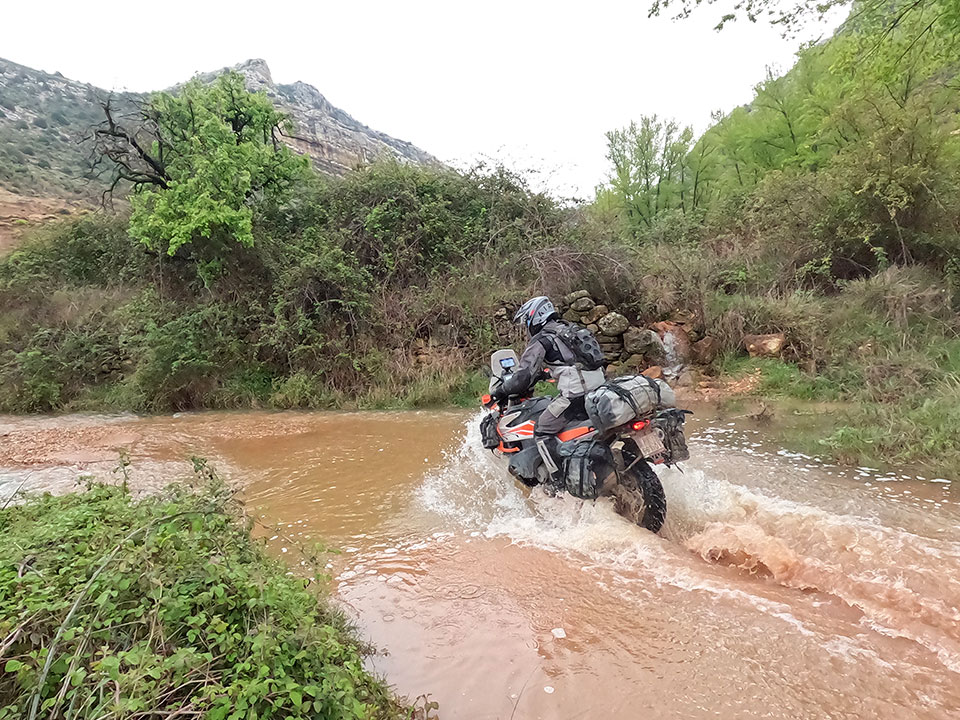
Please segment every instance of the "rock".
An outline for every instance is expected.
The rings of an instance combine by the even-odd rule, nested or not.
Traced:
[[[603,317],[609,313],[608,307],[604,305],[597,305],[584,316],[583,321],[586,323],[596,323]]]
[[[563,298],[562,304],[567,307],[572,306],[573,303],[582,298],[590,298],[590,293],[586,290],[579,290],[570,293]]]
[[[743,344],[752,358],[764,357],[780,357],[786,342],[785,333],[773,333],[775,334],[753,335],[745,335],[743,338]]]
[[[641,354],[634,354],[628,356],[623,362],[623,366],[634,370],[638,370],[646,365],[646,358]]]
[[[606,335],[601,332],[596,335],[596,339],[597,339],[599,343],[609,343],[622,344],[622,340],[620,336]]]
[[[625,316],[615,312],[610,312],[602,318],[598,320],[598,324],[603,334],[610,336],[618,336],[623,334],[631,325]]]
[[[408,142],[372,130],[332,104],[313,86],[300,81],[289,84],[276,84],[266,63],[259,59],[251,59],[231,68],[244,76],[246,87],[253,92],[263,91],[275,106],[288,115],[296,131],[283,136],[283,141],[297,153],[311,155],[314,169],[329,174],[346,175],[358,165],[377,157],[395,158],[402,163],[435,165],[438,161],[432,156]],[[230,68],[199,75],[202,82],[207,83]]]
[[[509,320],[511,316],[509,310],[505,307],[501,307],[495,311],[494,316],[495,320]]]
[[[581,323],[581,314],[569,308],[563,315],[563,319],[569,322],[576,323]]]
[[[651,330],[631,327],[626,330],[622,336],[625,351],[634,354],[650,354],[653,352],[662,353],[663,348],[659,335]]]
[[[625,371],[623,367],[620,363],[614,362],[610,362],[607,367],[606,370],[608,377],[614,377],[620,375]]]
[[[688,334],[683,325],[668,321],[655,323],[652,327],[660,337],[663,345],[666,362],[670,367],[681,367],[690,363],[692,356],[692,345]]]
[[[694,387],[697,383],[698,378],[696,373],[694,371],[687,369],[680,373],[675,384],[678,387]]]
[[[592,299],[588,297],[583,297],[576,299],[569,308],[578,312],[585,313],[594,309],[596,305]]]
[[[710,336],[706,336],[692,345],[692,357],[694,362],[700,365],[709,365],[715,360],[720,350],[720,342],[715,338]]]
[[[654,365],[647,368],[641,372],[641,374],[652,379],[663,379],[663,372],[662,367],[658,365]]]
[[[586,325],[587,330],[588,330],[596,335],[599,331],[599,327],[595,324],[590,324]]]

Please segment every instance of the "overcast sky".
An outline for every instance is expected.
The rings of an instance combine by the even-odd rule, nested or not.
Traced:
[[[558,194],[587,196],[607,176],[604,133],[649,113],[673,117],[701,132],[708,126],[711,110],[727,111],[747,101],[769,66],[782,71],[790,67],[799,42],[784,40],[771,28],[739,21],[718,34],[712,27],[721,12],[708,8],[689,20],[647,19],[648,0],[598,0],[574,2],[520,0],[375,2],[367,0],[210,3],[202,0],[111,4],[43,0],[3,4],[0,57],[109,89],[149,90],[166,88],[195,74],[259,56],[267,61],[277,82],[305,81],[317,87],[330,101],[371,127],[412,142],[445,161],[461,165],[483,157],[503,160],[518,168],[540,170],[540,181]]]

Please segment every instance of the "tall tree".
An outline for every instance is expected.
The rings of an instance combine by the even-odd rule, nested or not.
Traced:
[[[684,162],[693,138],[690,127],[682,128],[673,120],[661,120],[655,115],[642,117],[640,123],[632,122],[627,127],[607,133],[608,152],[607,157],[611,164],[610,186],[619,200],[632,233],[637,236],[652,225],[658,214],[671,209],[687,210],[686,189],[688,178]]]
[[[293,154],[280,140],[287,120],[264,94],[247,92],[242,75],[232,72],[221,75],[210,85],[193,80],[174,93],[157,93],[131,113],[118,116],[109,101],[103,103],[105,121],[93,131],[98,161],[113,173],[112,191],[124,182],[132,185],[130,234],[154,250],[174,255],[182,248],[202,241],[216,250],[234,241],[247,246],[253,243],[252,226],[255,208],[260,202],[281,200],[297,180],[304,179],[309,160]]]

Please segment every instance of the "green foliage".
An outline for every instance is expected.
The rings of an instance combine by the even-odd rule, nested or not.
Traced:
[[[295,156],[280,140],[278,133],[286,120],[265,95],[247,92],[242,75],[232,72],[219,75],[211,85],[193,79],[176,93],[155,93],[143,113],[155,127],[152,154],[161,167],[160,178],[155,184],[141,184],[131,200],[130,234],[152,248],[173,255],[182,247],[202,241],[209,247],[200,257],[208,264],[218,262],[223,246],[234,241],[246,246],[253,245],[253,213],[257,202],[282,202],[294,183],[306,179],[307,158]]]
[[[911,1],[860,14],[828,42],[804,48],[795,66],[781,78],[771,75],[757,86],[754,101],[721,118],[679,158],[668,152],[671,125],[649,117],[638,126],[608,134],[612,173],[608,191],[627,209],[632,234],[643,239],[690,238],[690,231],[652,232],[652,214],[700,209],[707,220],[703,235],[732,234],[763,238],[763,244],[782,255],[778,281],[817,287],[884,269],[892,264],[929,263],[941,268],[960,251],[960,234],[955,220],[960,212],[960,138],[957,121],[956,69],[960,64],[960,38],[944,20],[949,3]]]
[[[885,0],[743,0],[730,8],[720,17],[715,29],[721,30],[727,23],[746,18],[751,22],[763,20],[782,29],[785,35],[795,34],[811,21],[823,21],[835,8],[852,7],[847,24],[867,23],[878,23],[886,31],[892,31],[905,21],[911,21],[917,16],[932,18],[929,26],[939,25],[941,29],[949,31],[960,29],[960,8],[949,0],[902,0],[896,3]],[[714,5],[718,0],[651,0],[649,11],[651,17],[674,11],[676,19],[686,18],[701,7]],[[913,35],[914,42],[921,42],[926,31]]]
[[[619,200],[628,226],[635,236],[650,228],[657,217],[676,209],[684,212],[697,207],[696,177],[689,181],[686,176],[688,166],[685,160],[691,149],[692,131],[689,127],[681,129],[674,121],[661,121],[655,115],[642,118],[640,124],[632,123],[624,129],[607,133],[608,147],[608,158],[613,166],[610,182],[614,197]]]
[[[214,478],[197,490],[182,487],[168,490],[164,496],[132,500],[121,487],[92,486],[87,492],[58,497],[44,496],[0,511],[0,530],[6,540],[0,548],[0,636],[5,638],[0,676],[0,718],[41,717],[100,718],[131,717],[140,713],[188,713],[223,719],[291,717],[332,718],[394,718],[408,715],[363,667],[365,649],[335,610],[296,576],[266,556],[261,543],[254,540],[229,491]],[[199,460],[200,474],[211,474]]]
[[[96,407],[97,402],[155,411],[201,407],[327,407],[346,404],[381,406],[441,404],[461,388],[482,357],[465,354],[461,348],[490,347],[499,342],[490,319],[503,298],[537,277],[516,256],[548,246],[563,231],[569,214],[503,171],[460,174],[445,169],[412,167],[388,162],[359,170],[344,179],[301,182],[285,197],[260,198],[253,210],[253,245],[225,242],[217,248],[215,273],[209,246],[183,246],[173,255],[148,252],[125,232],[124,219],[98,215],[53,226],[0,262],[0,409],[30,411]],[[417,361],[418,343],[426,345],[428,362]],[[430,337],[444,327],[442,342]]]

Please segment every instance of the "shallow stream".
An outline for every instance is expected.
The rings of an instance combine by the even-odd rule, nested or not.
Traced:
[[[268,545],[295,568],[301,563],[297,546],[319,540],[342,551],[329,557],[335,592],[368,638],[387,651],[371,661],[402,694],[430,693],[444,718],[950,718],[960,716],[960,503],[950,484],[937,478],[836,466],[765,443],[761,432],[745,424],[697,419],[691,427],[691,462],[660,473],[668,497],[668,520],[657,537],[616,516],[609,504],[552,498],[516,486],[497,459],[479,447],[476,415],[454,412],[396,413],[207,413],[158,418],[84,416],[0,421],[0,503],[17,488],[68,490],[82,472],[110,476],[118,446],[130,452],[132,481],[150,487],[185,469],[183,458],[202,453],[229,478],[243,484],[245,501],[273,527]]]

